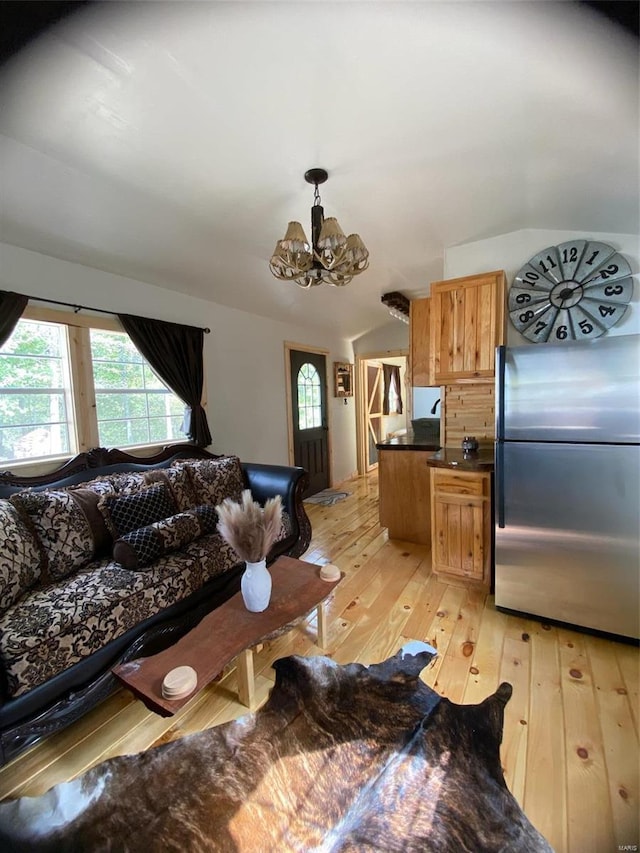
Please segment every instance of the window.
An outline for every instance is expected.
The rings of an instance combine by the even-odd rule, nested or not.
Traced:
[[[383,399],[383,415],[403,414],[403,407],[401,391],[401,384],[400,367],[397,365],[382,363],[384,384]]]
[[[65,327],[51,323],[20,320],[11,337],[0,351],[0,461],[57,455],[72,452],[76,445],[70,402],[71,391],[69,354]]]
[[[300,430],[321,427],[321,381],[317,370],[311,363],[304,363],[299,370],[297,380],[298,404],[298,426]]]
[[[398,384],[398,375],[393,372],[389,386],[387,400],[388,400],[389,414],[393,414],[402,413],[402,408],[400,405],[400,398]]]
[[[183,420],[184,404],[156,376],[125,333],[90,329],[91,352],[99,441],[102,446],[122,447],[179,438]]]
[[[160,381],[115,320],[90,317],[29,307],[0,352],[0,462],[43,459],[54,456],[69,456],[95,446],[124,447],[163,443],[185,437],[181,432],[184,403]]]

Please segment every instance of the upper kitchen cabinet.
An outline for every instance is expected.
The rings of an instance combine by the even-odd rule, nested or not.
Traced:
[[[435,384],[432,378],[431,353],[429,344],[430,338],[430,297],[412,300],[410,304],[410,346],[411,386],[428,387]]]
[[[442,385],[454,383],[461,380],[492,381],[494,377],[495,359],[495,348],[505,342],[505,298],[506,280],[504,270],[491,272],[436,282],[431,284],[429,338],[431,376],[429,385]]]

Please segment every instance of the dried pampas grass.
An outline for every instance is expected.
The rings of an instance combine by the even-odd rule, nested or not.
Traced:
[[[234,550],[240,559],[249,562],[257,562],[266,558],[280,531],[282,523],[282,501],[279,495],[267,500],[263,508],[253,500],[249,489],[242,491],[241,503],[237,503],[228,498],[217,506],[219,520],[217,526],[218,531]]]

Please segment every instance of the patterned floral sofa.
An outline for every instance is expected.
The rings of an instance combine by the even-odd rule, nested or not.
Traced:
[[[138,458],[117,450],[97,449],[75,457],[58,471],[43,477],[22,478],[5,471],[0,476],[0,763],[4,763],[36,740],[71,723],[118,687],[110,669],[117,663],[157,652],[173,643],[205,615],[237,591],[244,566],[216,530],[216,506],[227,496],[237,501],[246,487],[260,503],[277,493],[283,497],[283,527],[268,561],[282,554],[299,557],[308,547],[312,532],[301,499],[308,478],[303,468],[242,463],[236,456],[215,456],[191,445],[172,445],[153,457]]]

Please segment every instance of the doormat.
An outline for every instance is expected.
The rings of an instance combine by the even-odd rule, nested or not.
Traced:
[[[326,489],[304,499],[304,502],[323,505],[326,506],[331,506],[352,494],[350,492],[331,489]]]

